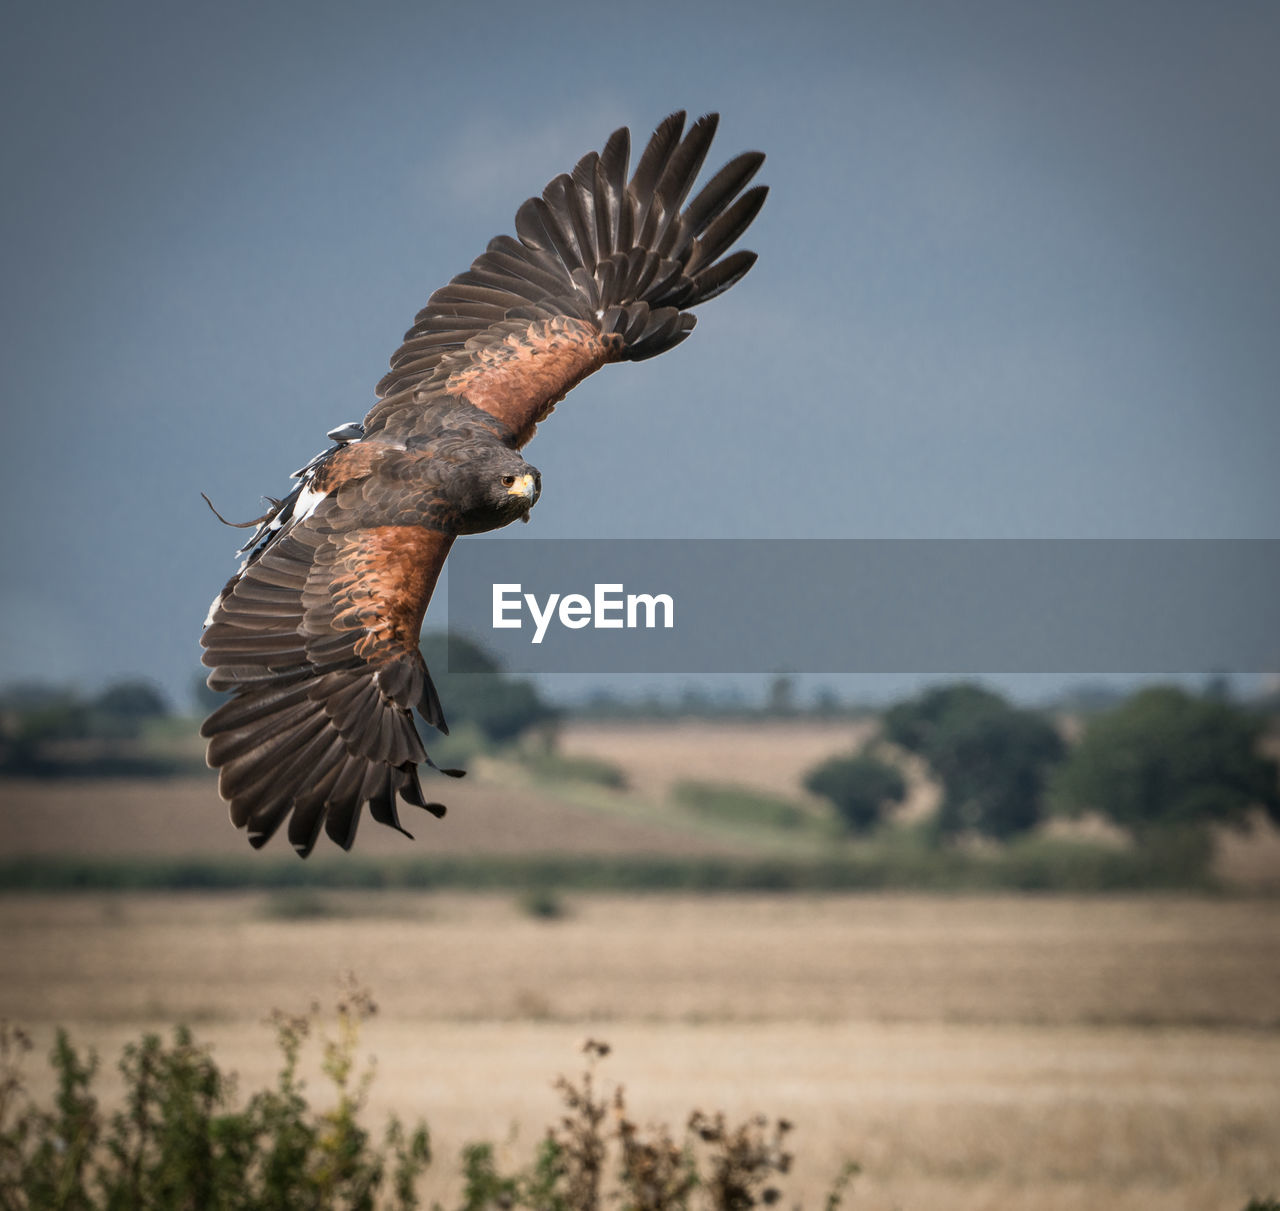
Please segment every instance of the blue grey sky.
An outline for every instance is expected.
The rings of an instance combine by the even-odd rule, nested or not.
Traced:
[[[713,162],[750,147],[766,151],[770,200],[746,242],[761,258],[745,282],[704,309],[695,336],[662,359],[607,369],[573,392],[527,451],[545,478],[529,537],[1274,537],[1280,534],[1280,7],[1272,3],[817,3],[656,6],[485,4],[70,4],[11,5],[0,55],[5,270],[0,285],[6,475],[0,681],[33,676],[90,687],[138,672],[185,696],[206,604],[233,568],[236,539],[206,512],[202,489],[230,516],[253,517],[338,422],[362,416],[389,355],[426,297],[511,225],[517,204],[624,122],[641,138],[672,108],[723,113]]]

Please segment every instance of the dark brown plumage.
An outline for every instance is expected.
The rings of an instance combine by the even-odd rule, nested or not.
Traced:
[[[335,445],[296,474],[299,485],[260,522],[243,565],[212,605],[202,638],[210,686],[234,694],[201,728],[233,821],[259,847],[288,819],[288,840],[305,857],[322,830],[349,849],[365,802],[376,820],[401,830],[396,798],[443,816],[423,795],[416,767],[429,759],[411,716],[416,707],[431,725],[447,732],[444,715],[418,647],[420,627],[438,576],[456,535],[492,530],[528,515],[540,489],[540,477],[518,452],[570,388],[608,362],[646,359],[679,344],[695,326],[691,308],[728,289],[752,267],[755,253],[729,250],[760,210],[767,190],[748,185],[765,157],[750,151],[731,160],[685,205],[715,133],[717,115],[702,117],[684,133],[684,113],[675,113],[658,126],[628,181],[629,132],[624,128],[518,209],[515,237],[498,236],[467,271],[433,294],[398,349],[363,425],[334,430]]]

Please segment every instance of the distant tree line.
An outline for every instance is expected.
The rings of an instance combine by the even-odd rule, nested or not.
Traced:
[[[1169,685],[1144,689],[1087,718],[1079,742],[1068,745],[1056,720],[1042,712],[1014,706],[997,693],[975,684],[938,687],[892,707],[882,717],[882,741],[876,750],[832,759],[808,772],[806,787],[829,801],[850,832],[865,833],[879,825],[907,791],[895,750],[921,758],[942,789],[942,803],[930,826],[939,840],[972,834],[1004,841],[1027,833],[1055,814],[1071,817],[1095,812],[1146,844],[1166,844],[1172,836],[1204,841],[1211,826],[1243,827],[1259,809],[1280,825],[1280,766],[1264,750],[1264,738],[1274,722],[1268,714],[1236,705],[1212,685],[1204,695]]]
[[[36,683],[19,683],[0,690],[0,776],[52,777],[71,776],[171,776],[197,767],[190,756],[183,757],[156,737],[156,722],[172,719],[179,732],[183,723],[161,691],[147,681],[131,679],[114,682],[94,696],[73,689]],[[466,640],[439,634],[425,636],[421,647],[444,706],[452,737],[446,742],[437,737],[431,745],[432,754],[449,762],[468,759],[478,749],[507,745],[540,728],[549,736],[562,713],[541,695],[531,680],[509,677],[486,651]],[[192,678],[192,708],[203,717],[227,699],[227,695],[209,689],[202,674]],[[185,730],[188,741],[192,728],[188,721]]]
[[[127,679],[111,683],[97,695],[85,696],[75,690],[33,682],[17,683],[0,689],[0,715],[3,719],[5,734],[42,739],[63,739],[93,737],[128,737],[137,735],[147,720],[169,716],[171,708],[163,693],[148,681]]]
[[[1144,689],[1126,696],[1086,694],[1071,717],[1082,731],[1073,744],[1063,735],[1063,715],[1016,706],[988,687],[962,682],[934,688],[883,710],[879,739],[866,750],[827,760],[807,774],[806,788],[829,801],[847,832],[864,835],[878,828],[908,796],[907,757],[926,770],[942,791],[939,809],[927,822],[928,837],[940,843],[969,835],[1007,841],[1031,832],[1051,817],[1097,813],[1145,844],[1165,844],[1171,836],[1204,840],[1211,825],[1241,826],[1259,809],[1280,824],[1280,771],[1263,744],[1275,711],[1234,703],[1221,684],[1211,683],[1202,694],[1169,685]],[[125,678],[92,695],[32,683],[0,689],[0,776],[170,775],[190,769],[196,759],[189,751],[183,760],[154,742],[173,710],[161,691],[145,681]],[[543,698],[532,681],[508,676],[483,649],[458,637],[428,635],[422,648],[451,724],[451,737],[429,740],[433,754],[452,761],[541,734],[543,743],[534,747],[548,763],[542,774],[555,777],[554,734],[562,713]],[[791,678],[779,675],[752,709],[738,699],[717,713],[712,699],[684,697],[683,706],[704,708],[708,715],[809,718],[838,710],[831,702],[800,708]],[[222,700],[200,680],[193,698],[202,715]],[[191,748],[190,724],[177,719],[168,728]]]
[[[59,772],[65,766],[85,765],[90,773],[173,773],[169,765],[153,765],[131,753],[122,756],[120,749],[139,739],[152,721],[167,718],[173,712],[164,694],[151,683],[138,679],[124,679],[110,684],[98,694],[86,696],[73,689],[34,683],[19,683],[0,689],[0,773],[16,776],[44,776]]]
[[[769,679],[762,697],[734,684],[710,686],[704,683],[691,683],[673,691],[654,688],[639,695],[625,696],[609,686],[594,690],[581,703],[568,709],[568,717],[617,720],[667,720],[691,718],[723,719],[758,718],[805,720],[862,718],[875,713],[869,706],[843,699],[831,686],[821,687],[807,700],[798,693],[795,677],[787,674],[776,674]]]

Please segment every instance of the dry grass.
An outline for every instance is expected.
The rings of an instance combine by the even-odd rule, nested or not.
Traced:
[[[1225,830],[1218,837],[1215,869],[1220,876],[1232,884],[1271,894],[1280,893],[1280,830],[1260,812],[1254,815],[1247,831]]]
[[[833,755],[848,753],[864,744],[877,726],[873,721],[846,722],[798,721],[728,722],[696,719],[665,722],[572,722],[561,731],[560,748],[566,755],[591,757],[614,762],[626,772],[630,786],[653,798],[666,798],[673,785],[684,780],[738,784],[785,796],[802,795],[803,773]]]
[[[735,1119],[760,1111],[792,1118],[797,1165],[790,1192],[807,1207],[817,1207],[830,1180],[848,1156],[864,1165],[848,1204],[851,1211],[1034,1208],[1050,1211],[1197,1211],[1208,1207],[1239,1211],[1252,1193],[1280,1188],[1280,1129],[1275,1118],[1280,1062],[1274,1041],[1254,1034],[973,1026],[766,1023],[717,1027],[613,1023],[604,1029],[559,1023],[425,1023],[383,1017],[368,1026],[363,1042],[377,1062],[370,1121],[394,1109],[427,1117],[437,1158],[425,1197],[456,1206],[457,1180],[449,1173],[464,1142],[494,1138],[505,1161],[526,1161],[539,1134],[558,1114],[552,1074],[576,1071],[584,1034],[607,1038],[615,1049],[603,1072],[625,1083],[631,1115],[640,1122],[682,1124],[691,1108],[723,1108]],[[267,1030],[209,1024],[198,1031],[250,1089],[268,1083],[277,1066]],[[114,1055],[133,1032],[117,1025],[76,1032]]]
[[[247,857],[251,852],[243,834],[232,827],[212,774],[208,778],[165,781],[48,782],[0,779],[0,857],[37,855],[126,857],[219,856]],[[604,813],[570,803],[534,787],[497,785],[480,774],[457,783],[437,777],[430,790],[446,802],[449,814],[441,822],[411,808],[402,809],[403,821],[416,838],[413,842],[365,818],[357,845],[362,856],[412,857],[427,854],[587,854],[633,852],[660,854],[743,852],[742,844],[682,828],[678,820],[654,820],[624,809]],[[288,857],[291,851],[281,836],[263,853]],[[323,837],[316,854],[336,855],[339,851]]]
[[[632,790],[627,795],[591,787],[537,785],[521,767],[480,760],[465,781],[453,782],[425,772],[430,787],[451,809],[443,822],[406,808],[404,816],[416,843],[366,820],[358,842],[361,855],[411,857],[429,854],[595,854],[726,855],[811,849],[826,842],[819,836],[774,834],[703,820],[666,803],[672,786],[684,780],[736,785],[803,800],[802,775],[819,761],[864,745],[876,725],[872,722],[725,722],[694,720],[665,723],[572,723],[564,729],[560,744],[565,755],[598,758],[622,767]],[[168,781],[51,782],[0,780],[0,858],[20,856],[203,857],[249,855],[243,835],[231,828],[212,776]],[[1230,883],[1262,892],[1280,890],[1280,829],[1259,820],[1249,834],[1225,832],[1220,839],[1217,872]],[[938,788],[924,778],[923,765],[911,759],[911,795],[899,814],[916,820],[937,806]],[[1084,824],[1059,824],[1055,832],[1115,843],[1115,832]],[[288,847],[277,839],[266,855],[288,856]],[[323,838],[318,854],[339,852]]]
[[[633,795],[593,794],[594,807],[576,805],[549,789],[532,786],[524,772],[476,763],[468,778],[458,783],[424,771],[428,791],[446,801],[450,814],[440,823],[408,808],[403,816],[417,844],[366,820],[358,840],[361,854],[407,857],[417,854],[573,853],[728,854],[751,851],[741,839],[694,824],[657,804],[674,782],[689,779],[736,783],[796,796],[804,771],[826,757],[863,742],[871,724],[727,723],[695,722],[669,724],[568,725],[560,746],[567,756],[599,756],[625,769]],[[171,780],[56,782],[0,779],[0,857],[34,855],[148,857],[246,855],[245,837],[230,826],[212,772],[207,777]],[[288,852],[279,842],[266,852]],[[322,840],[322,853],[333,849]]]
[[[356,971],[383,1006],[366,1039],[381,1063],[373,1106],[429,1119],[440,1160],[427,1198],[454,1199],[453,1161],[464,1140],[498,1138],[513,1158],[524,1158],[557,1109],[552,1076],[575,1070],[582,1036],[606,1037],[617,1049],[605,1072],[625,1081],[634,1118],[680,1124],[690,1108],[784,1115],[797,1123],[798,1185],[792,1191],[813,1207],[846,1157],[865,1165],[847,1205],[855,1209],[1035,1207],[1044,1211],[1240,1209],[1251,1194],[1280,1193],[1280,902],[1169,897],[1020,899],[1013,897],[570,897],[568,918],[548,923],[522,915],[513,896],[317,894],[315,918],[283,919],[288,902],[262,895],[0,897],[0,1014],[34,1027],[43,1045],[59,1021],[112,1057],[141,1030],[189,1020],[251,1090],[269,1081],[277,1061],[263,1017],[273,1006],[295,1011],[331,996],[341,972]],[[451,809],[446,821],[420,820],[416,845],[370,823],[359,839],[363,853],[729,853],[748,849],[742,838],[693,829],[656,805],[678,780],[731,782],[792,796],[810,765],[865,740],[865,724],[573,725],[564,751],[618,762],[636,790],[598,811],[545,791],[478,778],[441,786]],[[210,779],[175,782],[72,784],[0,783],[0,855],[246,855]],[[1273,829],[1225,842],[1220,869],[1238,879],[1280,887],[1280,844]]]
[[[37,1026],[43,1042],[60,1020],[110,1054],[142,1027],[188,1017],[250,1089],[266,1082],[276,1061],[261,1018],[272,1005],[295,1009],[332,994],[339,972],[352,968],[376,991],[382,1010],[366,1037],[380,1064],[374,1107],[427,1116],[441,1158],[432,1197],[453,1197],[444,1176],[464,1139],[497,1138],[521,1158],[556,1112],[551,1077],[575,1069],[581,1036],[607,1037],[617,1049],[605,1072],[625,1081],[634,1118],[679,1123],[691,1108],[782,1114],[798,1123],[799,1193],[811,1207],[845,1156],[863,1162],[850,1207],[1045,1208],[1241,1208],[1249,1194],[1280,1189],[1280,906],[1260,900],[879,897],[571,899],[568,919],[549,924],[523,917],[510,899],[459,896],[327,897],[339,917],[291,922],[271,918],[264,896],[13,897],[0,900],[0,1014]]]
[[[286,1006],[322,974],[354,969],[398,1013],[426,1021],[537,1018],[581,1022],[865,1021],[1280,1028],[1280,905],[1273,901],[1211,901],[1178,897],[1072,898],[876,896],[854,897],[568,897],[569,917],[551,925],[522,914],[513,896],[323,893],[333,916],[297,921],[276,918],[268,894],[0,898],[0,1015],[22,1020],[255,1019],[269,1006]]]

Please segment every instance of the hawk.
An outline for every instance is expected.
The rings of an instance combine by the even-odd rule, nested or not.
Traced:
[[[686,203],[716,131],[718,115],[703,116],[685,130],[685,114],[677,111],[659,124],[629,178],[630,133],[623,127],[516,211],[515,236],[498,235],[468,269],[429,297],[376,389],[378,401],[362,422],[330,431],[332,446],[295,473],[296,487],[258,520],[241,566],[210,607],[201,639],[210,688],[234,695],[210,715],[200,730],[233,822],[259,848],[286,822],[290,844],[305,858],[323,831],[349,850],[365,803],[376,821],[402,831],[397,799],[442,817],[446,808],[427,799],[418,779],[418,764],[431,763],[411,712],[447,734],[446,718],[419,649],[419,628],[454,539],[527,519],[541,489],[540,473],[520,453],[539,425],[573,386],[609,362],[645,360],[683,342],[696,323],[690,309],[729,289],[749,271],[757,255],[730,249],[760,211],[767,189],[750,185],[765,156],[749,151],[731,160]]]

